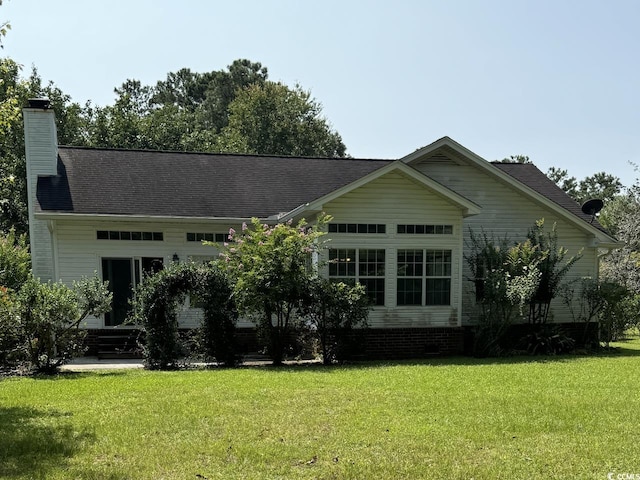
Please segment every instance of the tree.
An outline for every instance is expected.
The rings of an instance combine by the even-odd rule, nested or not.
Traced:
[[[475,283],[476,303],[479,308],[478,322],[475,327],[473,350],[475,355],[480,356],[502,355],[509,351],[508,334],[511,326],[516,319],[524,317],[526,308],[530,303],[539,286],[541,274],[538,265],[540,261],[539,247],[532,244],[530,240],[513,245],[507,237],[500,239],[491,238],[484,231],[480,234],[470,231],[468,250],[465,259],[472,274],[471,281]]]
[[[319,240],[324,233],[318,228],[329,220],[325,217],[312,227],[308,227],[303,220],[294,226],[290,223],[283,223],[272,226],[260,223],[259,219],[253,219],[251,228],[244,224],[241,232],[230,229],[229,240],[221,254],[221,265],[228,273],[233,285],[234,296],[240,313],[253,318],[266,335],[268,340],[268,350],[275,365],[280,365],[284,358],[290,335],[294,327],[301,323],[306,304],[310,302],[311,283],[316,274],[311,265],[312,256],[320,250]]]
[[[206,92],[215,73],[202,73],[193,72],[188,68],[183,68],[175,72],[169,72],[165,81],[158,81],[155,87],[151,100],[152,105],[156,107],[170,106],[174,106],[181,110],[185,110],[189,112],[195,112],[198,107],[202,104],[206,97]]]
[[[260,62],[252,62],[246,59],[238,59],[228,66],[228,70],[215,71],[209,74],[210,81],[207,87],[205,97],[197,113],[198,130],[208,130],[217,134],[228,125],[230,112],[229,107],[240,92],[251,86],[262,85],[267,81],[268,75],[267,68],[262,66]]]
[[[620,241],[625,243],[622,247],[614,250],[604,257],[601,269],[601,273],[604,278],[622,284],[631,291],[640,294],[640,199],[633,192],[625,197],[619,197],[606,212],[605,218],[607,225],[611,227]]]
[[[90,146],[109,148],[120,148],[141,149],[154,147],[149,140],[146,119],[150,112],[151,89],[147,86],[143,86],[139,81],[128,79],[118,88],[113,89],[117,96],[113,105],[105,107],[88,107],[87,116],[90,123],[88,127],[88,142]]]
[[[519,154],[517,155],[512,155],[508,158],[505,158],[500,161],[502,163],[513,163],[528,164],[532,163],[529,157],[529,156]]]
[[[619,178],[610,174],[603,172],[598,172],[579,181],[573,176],[569,176],[567,170],[551,167],[547,172],[547,176],[552,180],[570,196],[575,199],[578,203],[582,203],[591,198],[598,198],[603,200],[606,204],[611,201],[622,192],[623,186]]]
[[[0,234],[0,368],[10,365],[19,360],[20,355],[16,347],[20,344],[19,329],[19,321],[17,315],[16,293],[30,277],[30,256],[25,234],[17,237],[12,230],[6,235]]]
[[[24,129],[21,110],[29,98],[42,96],[50,98],[56,117],[56,124],[58,132],[58,139],[61,144],[85,145],[84,133],[86,126],[82,107],[76,103],[51,82],[44,86],[36,68],[33,69],[29,78],[25,79],[20,76],[21,68],[16,62],[8,58],[0,59],[0,230],[5,232],[14,227],[17,234],[28,233],[28,225],[26,181],[26,169],[24,151]]]
[[[167,74],[166,80],[160,81],[153,87],[141,85],[138,80],[128,80],[119,88],[115,89],[117,97],[114,105],[101,108],[88,106],[83,113],[87,124],[86,143],[92,146],[112,148],[135,148],[168,150],[316,156],[345,156],[346,149],[339,135],[331,129],[327,121],[321,115],[321,105],[299,86],[291,89],[281,84],[268,81],[267,69],[258,62],[240,59],[235,61],[225,70],[198,73],[186,68]]]
[[[216,150],[223,152],[237,152],[259,154],[336,157],[343,157],[346,153],[346,149],[339,134],[331,129],[330,125],[322,115],[322,106],[298,85],[292,89],[280,83],[266,82],[262,85],[252,85],[240,91],[229,106],[229,123],[222,131],[217,140]]]
[[[569,177],[567,170],[554,167],[551,167],[547,172],[547,176],[552,180],[563,190],[570,196],[575,199],[579,198],[578,190],[579,186],[576,177]]]
[[[581,203],[591,198],[600,198],[605,204],[611,201],[622,192],[623,185],[618,177],[604,172],[598,172],[582,180],[579,184],[578,201]]]
[[[11,24],[7,21],[3,21],[0,25],[0,48],[4,48],[4,46],[2,42],[3,39],[11,28]],[[0,6],[2,6],[4,0],[0,0]]]

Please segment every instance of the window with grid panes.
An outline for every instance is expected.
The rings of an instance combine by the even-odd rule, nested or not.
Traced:
[[[452,254],[450,250],[398,249],[397,260],[397,305],[450,305],[451,289]]]
[[[338,281],[353,285],[357,282],[365,286],[368,295],[371,299],[374,305],[384,305],[385,291],[385,249],[329,249],[329,276],[331,280]]]

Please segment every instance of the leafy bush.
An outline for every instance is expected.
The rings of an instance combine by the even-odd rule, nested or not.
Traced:
[[[582,251],[566,260],[564,260],[568,252],[566,248],[558,245],[558,237],[555,223],[550,232],[544,232],[544,218],[537,221],[528,234],[528,239],[538,252],[537,267],[540,272],[540,280],[537,288],[530,302],[529,309],[529,323],[540,325],[547,323],[551,302],[560,292],[563,279],[572,267],[582,256]]]
[[[221,364],[229,366],[235,365],[238,360],[235,341],[235,326],[238,318],[238,314],[233,297],[233,292],[229,281],[225,273],[214,264],[204,267],[203,278],[198,290],[198,296],[202,304],[204,316],[203,322],[200,328],[203,352],[207,360],[214,360]]]
[[[233,283],[234,296],[241,314],[255,318],[258,327],[268,339],[268,351],[275,365],[281,364],[293,332],[303,321],[301,314],[305,307],[305,302],[310,302],[310,284],[316,273],[311,265],[312,255],[320,249],[318,239],[325,234],[318,229],[330,218],[323,216],[315,226],[309,228],[302,220],[295,226],[290,223],[282,223],[272,226],[260,223],[259,219],[253,219],[251,228],[244,224],[241,233],[231,229],[229,233],[229,243],[221,254],[221,265],[226,271]]]
[[[471,270],[476,290],[476,301],[480,308],[478,320],[475,330],[473,351],[476,356],[497,356],[505,354],[508,349],[507,342],[509,329],[516,319],[523,316],[524,309],[529,303],[539,285],[540,273],[537,267],[539,262],[537,248],[529,240],[511,247],[507,238],[497,241],[483,233],[479,236],[470,231],[470,252],[465,258]]]
[[[558,329],[548,325],[541,328],[528,334],[521,338],[518,344],[518,349],[524,350],[531,355],[555,355],[568,353],[574,350],[575,344],[575,340],[568,336]]]
[[[639,325],[640,319],[640,295],[635,293],[624,286],[615,281],[603,281],[587,278],[580,280],[579,291],[576,292],[575,282],[566,286],[562,295],[564,303],[568,306],[575,322],[585,322],[585,333],[582,340],[586,341],[587,330],[591,322],[595,321],[599,323],[600,340],[608,346],[611,341],[615,341],[624,337],[626,331]]]
[[[347,360],[355,350],[354,339],[354,328],[362,328],[367,326],[367,319],[370,307],[370,300],[366,293],[365,288],[361,285],[349,286],[342,282],[336,283],[318,277],[312,282],[311,289],[312,300],[305,314],[307,323],[320,345],[324,364]]]
[[[604,306],[600,314],[600,340],[608,347],[610,342],[618,340],[624,337],[625,331],[636,323],[640,315],[638,295],[631,292],[621,285],[613,282],[603,282],[601,286],[601,293],[604,299]]]
[[[19,343],[19,322],[17,316],[15,294],[10,290],[5,287],[0,287],[0,369],[7,368],[16,363],[19,359],[16,348]]]
[[[129,322],[141,325],[145,334],[142,347],[145,366],[150,369],[167,369],[176,368],[180,358],[190,353],[180,337],[178,330],[177,307],[185,301],[187,294],[195,294],[204,304],[205,319],[202,328],[203,337],[200,339],[206,354],[221,363],[233,364],[235,360],[233,337],[237,317],[231,295],[231,289],[223,273],[213,266],[196,265],[195,263],[175,263],[152,275],[146,276],[140,286],[136,289],[133,312]]]
[[[85,332],[79,328],[82,321],[89,315],[99,315],[109,310],[112,297],[107,288],[107,284],[94,277],[76,282],[72,288],[60,283],[41,283],[32,277],[23,284],[17,295],[17,328],[19,341],[15,348],[18,357],[26,358],[32,369],[39,373],[51,374],[56,372],[59,366],[75,356],[81,355],[85,350],[84,342]]]
[[[557,234],[555,224],[550,232],[544,233],[544,220],[538,220],[529,232],[526,240],[511,246],[507,238],[497,241],[487,236],[484,232],[479,236],[470,231],[470,252],[465,258],[471,270],[476,288],[476,301],[480,308],[480,312],[474,338],[474,354],[481,356],[506,354],[508,349],[507,340],[511,326],[515,320],[526,317],[531,325],[536,326],[535,337],[549,337],[544,327],[548,319],[551,301],[559,294],[562,281],[574,263],[581,259],[581,254],[576,255],[564,262],[567,250],[558,245]]]
[[[27,281],[30,275],[30,255],[26,235],[16,236],[14,231],[12,230],[5,235],[0,235],[0,286],[16,291]]]

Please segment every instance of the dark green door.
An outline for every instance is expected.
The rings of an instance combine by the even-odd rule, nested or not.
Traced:
[[[132,297],[134,284],[132,259],[112,258],[104,258],[102,261],[103,280],[109,282],[109,289],[113,294],[112,311],[105,313],[105,326],[112,326],[121,325],[125,320],[129,311],[129,302]]]

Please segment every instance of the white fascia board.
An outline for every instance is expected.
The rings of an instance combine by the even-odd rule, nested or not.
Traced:
[[[313,201],[299,206],[279,218],[279,222],[299,217],[302,213],[306,213],[310,212],[315,213],[321,212],[325,204],[393,171],[398,171],[416,183],[438,194],[461,209],[464,217],[478,214],[482,211],[480,206],[436,181],[400,161],[394,161],[362,177],[357,180]]]
[[[476,166],[511,186],[517,190],[558,214],[560,216],[586,233],[594,235],[599,243],[610,245],[617,245],[620,243],[612,237],[584,221],[556,203],[550,200],[543,195],[500,170],[489,162],[449,137],[446,136],[398,160],[406,164],[410,164],[422,158],[428,154],[446,146],[450,148],[471,161]]]
[[[615,249],[623,248],[626,244],[626,243],[621,241],[613,242],[606,242],[600,241],[596,238],[595,237],[592,245],[594,248]]]
[[[234,223],[251,222],[253,218],[243,217],[199,217],[177,216],[160,216],[138,215],[123,215],[101,214],[82,214],[51,212],[38,212],[34,215],[39,219],[50,220],[72,220],[95,221],[141,222],[184,223],[216,223],[225,224]],[[274,220],[259,219],[267,223]]]

